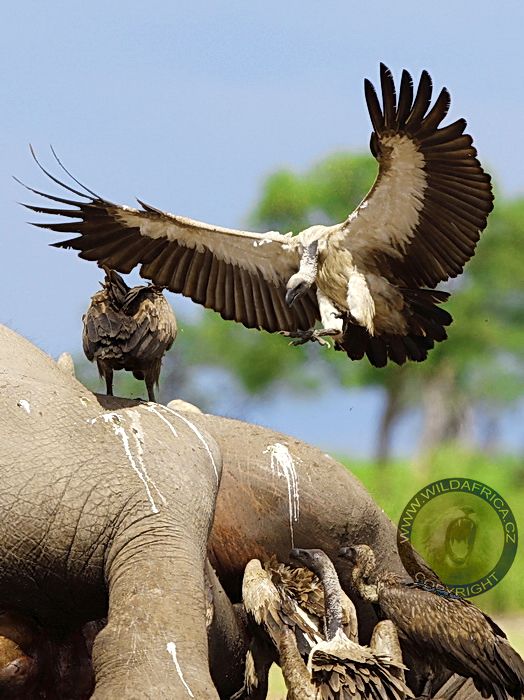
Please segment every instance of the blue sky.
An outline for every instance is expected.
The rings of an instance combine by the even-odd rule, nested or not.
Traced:
[[[397,75],[404,66],[415,74],[428,68],[437,87],[446,85],[452,93],[451,118],[466,116],[483,164],[489,166],[504,194],[524,193],[521,130],[524,123],[523,48],[524,5],[520,2],[404,3],[288,0],[214,2],[210,0],[138,2],[32,2],[18,0],[2,18],[0,52],[3,75],[1,83],[0,178],[4,265],[0,281],[1,319],[54,356],[64,349],[80,352],[81,315],[101,275],[95,264],[78,260],[72,253],[48,248],[55,235],[26,225],[32,217],[15,202],[31,200],[10,177],[15,174],[30,185],[50,190],[28,154],[30,141],[47,164],[53,165],[47,146],[52,143],[67,166],[80,180],[109,199],[132,205],[135,195],[166,210],[227,226],[239,226],[256,200],[264,177],[277,167],[305,168],[335,149],[367,150],[370,127],[363,99],[363,77],[378,78],[378,61],[384,61]],[[263,408],[256,417],[285,430],[341,450],[340,433],[351,436],[365,454],[370,449],[377,405],[375,397],[352,397],[351,419],[347,414],[347,395],[337,395],[322,407],[322,427],[311,433],[319,418],[307,406],[294,410]],[[186,312],[189,303],[171,295],[175,310]]]

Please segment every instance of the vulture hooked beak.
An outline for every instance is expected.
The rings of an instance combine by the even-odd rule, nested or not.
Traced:
[[[285,299],[286,304],[290,307],[292,307],[299,295],[299,291],[296,287],[291,289],[287,290],[286,294]]]
[[[291,308],[297,299],[307,292],[311,285],[308,281],[301,277],[297,274],[290,278],[287,285],[287,289],[285,297],[285,302]]]

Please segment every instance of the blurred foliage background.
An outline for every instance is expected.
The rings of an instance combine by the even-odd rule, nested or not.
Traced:
[[[319,392],[328,392],[333,386],[351,388],[376,387],[382,391],[381,415],[377,425],[374,459],[362,463],[346,453],[338,457],[356,473],[395,522],[410,496],[425,484],[441,477],[468,476],[492,485],[506,497],[519,522],[524,522],[524,466],[521,456],[504,454],[498,439],[501,418],[524,394],[524,196],[507,199],[496,191],[496,205],[474,256],[461,277],[446,284],[453,293],[447,306],[454,318],[447,341],[436,346],[425,363],[374,369],[366,360],[352,362],[343,354],[306,346],[288,349],[286,339],[224,321],[216,314],[206,310],[189,319],[180,319],[181,330],[174,349],[165,359],[159,398],[163,403],[180,396],[205,410],[242,418],[251,403],[261,401],[277,388],[312,399]],[[341,152],[330,155],[303,173],[280,169],[266,179],[258,202],[245,223],[258,230],[298,231],[314,223],[341,222],[366,194],[374,179],[377,167],[371,156]],[[497,612],[524,608],[524,559],[520,553],[504,584],[475,600],[483,607]],[[415,409],[422,415],[422,429],[414,438],[412,459],[401,461],[391,459],[392,437],[402,416]],[[126,396],[143,395],[143,386],[125,374],[120,380],[119,391]],[[79,375],[89,386],[99,389],[93,368],[83,360],[78,363]],[[474,422],[482,428],[474,432]]]

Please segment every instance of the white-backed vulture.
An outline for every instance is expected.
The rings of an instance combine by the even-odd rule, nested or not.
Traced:
[[[444,667],[466,678],[471,678],[483,697],[493,696],[497,700],[507,700],[508,696],[520,700],[524,692],[524,661],[508,642],[505,634],[489,617],[469,601],[441,587],[430,591],[426,583],[416,583],[391,572],[377,572],[375,555],[368,545],[359,545],[341,549],[341,556],[350,563],[352,585],[362,598],[378,606],[380,614],[393,622],[410,656],[429,668],[429,677],[424,694],[431,698],[434,682]]]
[[[463,118],[439,129],[449,109],[450,95],[444,87],[431,107],[432,83],[429,74],[423,70],[415,96],[411,75],[403,70],[398,97],[390,71],[381,63],[380,72],[382,106],[371,83],[365,80],[365,97],[372,125],[370,148],[380,167],[376,181],[362,203],[343,222],[330,226],[314,225],[295,235],[270,232],[262,234],[224,228],[163,212],[140,201],[140,209],[114,204],[76,182],[81,189],[72,188],[44,170],[53,180],[75,196],[71,199],[28,189],[62,206],[28,206],[37,212],[68,217],[68,222],[35,224],[58,232],[79,234],[54,246],[79,250],[79,256],[125,273],[140,265],[140,275],[150,280],[246,326],[296,337],[295,344],[315,339],[324,344],[323,336],[333,336],[336,348],[345,351],[351,359],[360,359],[366,354],[373,366],[384,366],[389,359],[398,364],[424,360],[435,342],[444,340],[452,317],[438,305],[449,297],[446,292],[435,289],[439,283],[460,274],[473,253],[493,202],[490,178],[481,167]],[[319,319],[323,328],[314,330]]]
[[[91,361],[96,361],[100,376],[105,379],[107,394],[113,395],[113,371],[122,369],[131,371],[137,379],[145,379],[149,401],[155,401],[154,387],[158,382],[163,356],[173,343],[177,333],[176,319],[170,305],[163,295],[162,289],[154,285],[129,287],[118,273],[106,268],[102,289],[93,295],[90,305],[83,317],[83,348],[87,358]]]

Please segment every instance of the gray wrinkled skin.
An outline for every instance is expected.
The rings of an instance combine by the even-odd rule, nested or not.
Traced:
[[[88,621],[108,616],[109,623],[96,637],[92,653],[96,679],[95,700],[119,698],[218,698],[208,669],[211,664],[217,688],[239,688],[243,671],[240,663],[246,644],[245,629],[237,621],[220,583],[232,602],[239,602],[243,568],[250,558],[273,555],[286,562],[291,547],[323,548],[335,563],[347,592],[348,572],[337,555],[339,547],[354,543],[369,543],[385,570],[403,571],[396,547],[396,529],[356,478],[327,454],[294,438],[239,421],[90,393],[71,375],[60,370],[50,358],[14,332],[0,326],[0,424],[2,489],[0,499],[0,604],[30,611],[49,632],[59,638]],[[221,581],[212,583],[217,601],[215,622],[209,630],[211,661],[208,656],[204,570],[206,552]],[[361,639],[367,642],[375,619],[371,607],[358,602]]]
[[[218,698],[208,671],[204,591],[204,561],[221,466],[220,454],[213,439],[202,430],[201,440],[183,420],[167,412],[160,417],[145,405],[119,410],[117,416],[101,418],[102,411],[95,397],[39,350],[9,330],[0,327],[0,427],[2,495],[0,499],[0,599],[3,605],[31,610],[41,624],[59,636],[86,621],[108,615],[108,624],[94,641],[93,660],[96,677],[95,699],[136,698]]]

